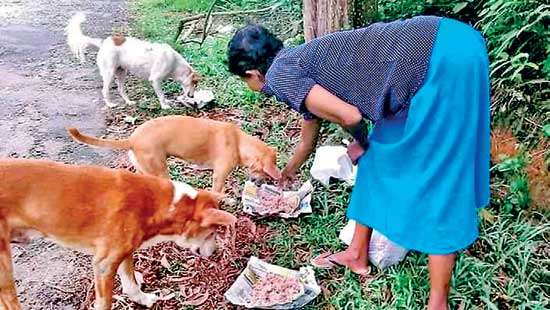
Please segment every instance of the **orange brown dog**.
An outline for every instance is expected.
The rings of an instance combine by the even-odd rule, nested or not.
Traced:
[[[128,139],[116,140],[96,138],[82,134],[75,128],[68,129],[70,135],[77,141],[94,146],[129,150],[129,158],[136,169],[142,173],[168,178],[166,160],[167,156],[174,156],[186,161],[213,169],[212,191],[223,192],[225,180],[234,168],[238,166],[247,167],[252,175],[259,178],[269,177],[275,179],[280,179],[280,173],[276,165],[276,151],[257,138],[244,133],[238,126],[228,123],[206,119],[183,116],[167,116],[150,120],[139,126]]]
[[[111,309],[112,292],[115,273],[119,273],[123,291],[132,300],[150,308],[158,298],[154,295],[142,292],[134,277],[132,254],[138,249],[163,241],[174,241],[180,246],[189,248],[204,256],[211,255],[216,247],[216,227],[234,224],[234,215],[218,209],[219,194],[194,189],[188,185],[156,177],[136,174],[126,171],[90,166],[75,166],[40,160],[7,159],[0,161],[0,247],[0,309],[21,309],[16,295],[9,244],[12,239],[27,234],[40,234],[63,245],[85,250],[92,254],[95,280],[95,309]]]

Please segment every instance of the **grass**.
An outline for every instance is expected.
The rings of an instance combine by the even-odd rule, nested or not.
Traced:
[[[520,183],[514,186],[512,180],[525,176],[516,167],[510,172],[500,166],[494,168],[493,187],[495,193],[508,192],[503,195],[495,194],[490,207],[480,212],[480,238],[471,248],[459,255],[452,281],[451,304],[453,309],[547,309],[550,305],[550,248],[549,244],[550,228],[547,214],[526,211],[525,190]],[[205,78],[201,87],[213,89],[217,97],[218,113],[232,113],[245,131],[265,138],[266,142],[276,147],[280,153],[281,166],[286,162],[297,139],[298,116],[281,105],[248,90],[242,81],[226,72],[224,61],[228,37],[223,35],[208,37],[201,49],[196,45],[181,46],[171,41],[177,25],[177,17],[186,12],[204,12],[209,5],[209,1],[168,0],[135,0],[133,7],[136,17],[134,24],[135,35],[156,41],[169,43],[186,57]],[[427,256],[413,252],[399,265],[375,272],[372,277],[363,280],[345,270],[317,271],[317,277],[325,290],[307,309],[423,309],[429,292]],[[313,203],[314,213],[295,220],[258,220],[276,232],[268,242],[275,251],[273,263],[292,268],[303,266],[315,255],[323,251],[343,249],[336,235],[346,222],[345,212],[351,188],[343,183],[335,183],[326,188],[317,183]],[[284,27],[299,20],[299,5],[294,1],[282,2],[287,4],[273,15],[250,18],[264,19],[279,33],[285,34]],[[182,108],[162,113],[149,86],[142,84],[140,96],[148,98],[140,103],[140,120],[167,114],[189,114],[193,112]],[[275,1],[257,0],[218,1],[218,9],[248,9],[273,5]],[[185,178],[182,166],[171,163],[171,176],[201,187],[209,186],[210,178],[203,174]],[[339,143],[346,135],[333,124],[322,129],[322,142],[329,144]],[[232,174],[234,185],[241,186],[246,175],[242,170]],[[246,20],[239,18],[215,21],[220,24],[233,23],[240,26]],[[178,92],[178,86],[169,82],[164,85],[166,91]],[[303,169],[302,179],[309,178],[307,169]],[[504,167],[517,165],[512,158]]]

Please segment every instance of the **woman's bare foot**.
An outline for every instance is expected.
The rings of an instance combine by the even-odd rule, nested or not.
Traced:
[[[344,266],[348,268],[353,272],[360,275],[364,275],[369,273],[370,269],[368,263],[368,259],[366,253],[363,255],[347,248],[345,251],[338,252],[333,254],[328,257],[328,259],[340,265]]]
[[[311,263],[318,268],[330,269],[337,265],[343,266],[350,269],[353,272],[360,275],[366,275],[370,273],[370,269],[368,263],[368,252],[370,239],[372,231],[372,228],[363,225],[359,223],[356,223],[352,240],[350,245],[346,250],[332,254],[325,253],[314,258]]]
[[[335,266],[340,266],[345,267],[349,269],[353,272],[360,275],[365,275],[371,272],[370,270],[366,256],[357,255],[353,251],[347,250],[332,254],[326,253],[318,256],[312,260],[312,264],[318,268],[329,269],[333,268]]]

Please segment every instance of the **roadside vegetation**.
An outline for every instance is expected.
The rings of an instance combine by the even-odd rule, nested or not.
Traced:
[[[455,17],[476,26],[485,34],[492,63],[493,102],[492,173],[492,197],[490,205],[479,212],[481,236],[472,247],[459,255],[452,283],[451,301],[452,309],[548,309],[550,305],[550,224],[548,220],[550,205],[549,143],[550,127],[549,117],[550,51],[548,23],[550,14],[550,6],[541,1],[512,0],[460,1],[455,0],[405,1],[379,0],[376,20],[389,20],[421,14],[435,14]],[[281,168],[290,156],[299,134],[299,116],[282,105],[248,90],[242,81],[228,73],[224,63],[227,44],[233,30],[250,21],[262,23],[283,38],[288,45],[303,42],[301,26],[301,2],[296,0],[217,0],[211,12],[241,12],[227,15],[212,14],[210,32],[202,44],[181,42],[191,24],[186,24],[178,41],[174,40],[180,20],[210,11],[211,0],[134,0],[131,4],[134,18],[131,28],[131,35],[154,41],[168,43],[181,53],[205,79],[199,87],[213,90],[217,96],[215,105],[202,111],[179,108],[161,112],[152,90],[146,83],[135,81],[132,93],[139,106],[111,116],[122,133],[150,118],[166,114],[180,114],[207,117],[237,123],[246,131],[257,136],[279,150]],[[311,258],[323,251],[342,249],[337,233],[346,223],[345,212],[351,188],[342,182],[334,182],[327,188],[316,182],[313,202],[314,213],[295,220],[268,219],[255,221],[263,244],[249,244],[238,255],[258,255],[282,266],[296,268],[308,264]],[[307,308],[312,309],[423,309],[429,293],[426,255],[411,252],[402,263],[386,270],[374,270],[369,277],[359,277],[343,269],[316,273],[324,292]],[[167,263],[137,264],[148,277],[182,277],[188,272],[197,272],[174,267],[188,265],[176,254],[155,252],[151,260],[167,259]],[[189,168],[173,160],[170,175],[199,187],[210,187],[210,173]],[[346,135],[334,125],[323,126],[321,144],[339,144]],[[235,171],[228,183],[229,195],[239,198],[246,175],[244,171]],[[203,19],[197,20],[193,30],[184,40],[202,40]],[[169,304],[174,307],[186,305],[186,294],[178,290]],[[229,268],[238,271],[244,267],[247,257],[240,257]],[[209,291],[210,299],[222,301],[224,291]],[[164,88],[175,95],[179,90],[177,85],[166,81]],[[228,286],[234,281],[236,274],[228,275],[220,287]],[[310,178],[306,164],[300,176],[304,180]],[[229,208],[240,213],[240,203]],[[217,309],[231,306],[219,303]],[[209,309],[206,303],[199,307]]]

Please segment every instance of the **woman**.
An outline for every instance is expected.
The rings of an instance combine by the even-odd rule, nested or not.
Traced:
[[[354,162],[358,162],[358,174],[346,215],[357,222],[352,243],[346,250],[332,254],[322,254],[313,260],[314,265],[326,267],[342,265],[361,275],[368,271],[368,247],[372,229],[376,229],[401,246],[429,254],[430,290],[428,309],[446,309],[450,280],[457,252],[471,245],[478,236],[476,209],[487,205],[489,197],[489,83],[487,54],[482,36],[470,26],[451,19],[426,16],[420,16],[407,20],[374,24],[366,28],[329,34],[294,48],[284,48],[281,42],[262,26],[248,25],[235,34],[228,46],[228,65],[231,72],[241,77],[251,89],[275,97],[303,115],[301,140],[283,172],[284,181],[291,179],[315,148],[321,119],[339,124],[353,136],[355,141],[348,146],[348,153]],[[365,118],[376,124],[369,135]]]

